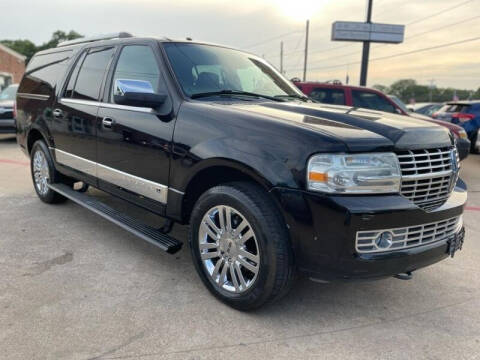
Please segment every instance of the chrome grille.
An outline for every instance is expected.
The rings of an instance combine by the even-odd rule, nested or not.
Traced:
[[[397,153],[400,165],[402,177],[401,186],[401,194],[425,210],[432,210],[442,205],[448,198],[456,180],[457,174],[458,155],[455,148],[446,147],[442,148],[403,151]],[[455,163],[452,162],[452,152],[456,157]]]
[[[455,234],[460,231],[463,225],[462,217],[458,216],[446,220],[408,227],[389,229],[362,231],[357,232],[356,237],[356,251],[359,253],[365,253],[384,252],[404,249],[450,239]],[[392,237],[391,245],[387,248],[382,248],[376,245],[376,240],[381,234],[386,232],[390,233]]]

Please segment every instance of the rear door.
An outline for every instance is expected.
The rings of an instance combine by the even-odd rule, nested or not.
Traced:
[[[59,99],[53,109],[53,119],[52,134],[55,141],[55,155],[57,163],[61,164],[75,173],[77,178],[84,179],[87,174],[92,182],[96,176],[96,119],[99,106],[100,95],[107,68],[113,57],[116,48],[111,47],[96,47],[85,50],[77,59]]]
[[[168,93],[163,75],[159,65],[161,60],[157,43],[128,43],[121,48],[109,74],[106,88],[104,92],[104,100],[100,106],[97,123],[97,153],[98,165],[97,170],[100,188],[146,206],[155,211],[162,213],[167,200],[167,191],[170,163],[170,146],[173,135],[174,125],[174,118],[160,116],[153,108],[119,105],[114,102],[115,91],[119,91],[117,80],[124,83],[141,82],[151,87],[153,92]]]

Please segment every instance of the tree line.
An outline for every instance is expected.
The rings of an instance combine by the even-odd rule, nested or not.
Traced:
[[[396,96],[406,103],[409,103],[413,99],[417,102],[445,102],[454,100],[456,97],[459,100],[467,100],[480,99],[480,86],[476,91],[472,90],[433,87],[426,85],[420,85],[413,79],[403,79],[395,82],[390,86],[378,85],[379,84],[372,86],[376,89],[388,94]]]
[[[68,32],[57,30],[52,35],[50,40],[38,46],[33,43],[32,41],[24,39],[10,40],[0,40],[0,43],[25,56],[26,56],[26,62],[27,64],[36,52],[47,49],[52,48],[57,46],[60,42],[79,38],[84,36],[72,30]]]

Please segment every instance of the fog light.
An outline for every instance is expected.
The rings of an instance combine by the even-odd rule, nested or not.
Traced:
[[[393,243],[393,234],[390,232],[387,231],[382,233],[375,239],[375,243],[378,249],[386,249],[390,247]]]

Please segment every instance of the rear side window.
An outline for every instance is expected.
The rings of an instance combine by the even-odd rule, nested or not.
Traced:
[[[469,113],[471,105],[459,104],[452,104],[454,105],[450,105],[446,112],[451,113]]]
[[[314,88],[311,92],[309,96],[316,101],[328,104],[345,105],[345,98],[344,91],[340,89],[317,88]]]
[[[353,104],[354,107],[358,107],[362,108],[371,109],[387,112],[396,113],[395,107],[387,100],[381,96],[375,93],[371,92],[352,90]]]
[[[118,88],[117,83],[118,80],[128,82],[130,79],[138,82],[135,84],[141,84],[142,82],[149,83],[144,89],[149,89],[158,94],[160,85],[160,73],[157,61],[153,52],[149,46],[141,45],[130,45],[124,47],[120,53],[113,77],[112,88],[112,98]]]
[[[107,67],[114,53],[114,47],[110,47],[108,48],[95,48],[88,50],[82,61],[82,57],[77,63],[73,71],[66,90],[65,96],[71,95],[72,98],[87,100],[98,101],[101,87]]]
[[[23,79],[18,92],[25,93],[47,95],[51,95],[57,83],[58,79],[62,77],[65,71],[72,54],[71,50],[41,55],[37,55],[32,58],[28,65]]]

